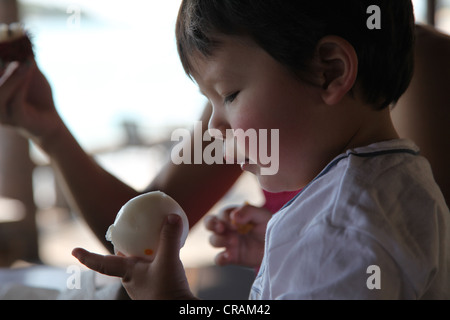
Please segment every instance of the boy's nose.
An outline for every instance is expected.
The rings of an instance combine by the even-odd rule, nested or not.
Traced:
[[[226,136],[226,130],[231,128],[230,127],[223,114],[222,114],[216,110],[213,109],[213,111],[209,121],[208,128],[210,131],[213,130],[219,130],[223,138],[224,140]]]

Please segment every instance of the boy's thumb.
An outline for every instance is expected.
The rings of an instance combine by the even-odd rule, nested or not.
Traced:
[[[182,222],[180,216],[174,214],[170,214],[166,219],[161,231],[160,238],[159,253],[157,254],[157,258],[179,258],[180,243],[182,231]]]

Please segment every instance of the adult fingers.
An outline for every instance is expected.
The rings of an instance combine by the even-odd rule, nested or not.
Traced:
[[[28,62],[22,63],[14,62],[9,63],[0,79],[0,90],[2,97],[5,92],[10,92],[13,90],[25,80],[30,73],[32,68],[31,68],[33,64]]]
[[[3,69],[2,70],[0,78],[0,86],[2,86],[11,76],[19,67],[20,65],[20,63],[15,61],[5,65],[7,66]]]
[[[12,62],[7,67],[4,73],[0,78],[0,122],[7,124],[10,124],[12,120],[12,114],[25,100],[25,98],[27,83],[30,79],[31,71],[29,65],[25,64],[20,65],[16,62]]]

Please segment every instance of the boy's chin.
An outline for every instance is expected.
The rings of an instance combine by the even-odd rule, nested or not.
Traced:
[[[261,174],[261,168],[257,165],[251,165],[247,164],[243,166],[242,165],[242,169],[247,172],[249,172],[255,175],[261,188],[266,191],[273,193],[276,193],[286,191],[283,187],[283,184],[279,183],[277,175],[265,175]]]
[[[269,181],[268,181],[267,177],[259,177],[258,175],[258,180],[259,184],[263,190],[268,192],[271,193],[278,193],[286,191],[281,186]]]

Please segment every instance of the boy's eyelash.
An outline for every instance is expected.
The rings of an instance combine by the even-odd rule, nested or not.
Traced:
[[[236,98],[239,93],[240,92],[236,92],[230,95],[226,96],[224,100],[225,104],[232,103]]]

